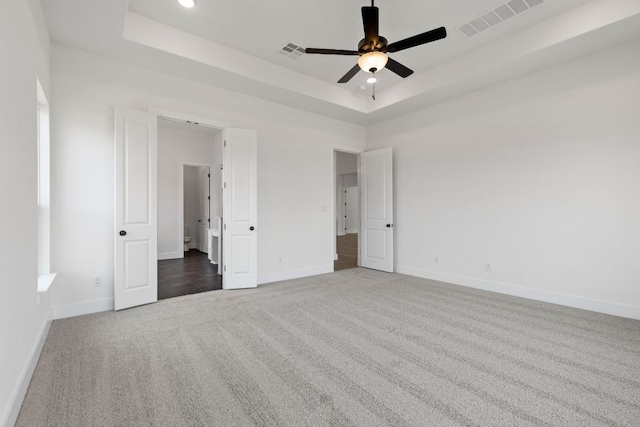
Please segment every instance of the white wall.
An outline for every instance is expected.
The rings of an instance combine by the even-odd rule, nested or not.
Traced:
[[[258,134],[258,276],[262,282],[332,270],[333,190],[332,162],[334,146],[360,152],[364,146],[364,128],[199,83],[54,45],[52,49],[52,80],[56,111],[54,118],[53,141],[57,154],[54,159],[58,184],[53,191],[58,201],[54,209],[58,214],[53,226],[56,235],[64,235],[66,239],[54,243],[53,249],[60,280],[53,296],[58,313],[70,314],[111,308],[113,295],[113,245],[114,237],[113,214],[113,106],[117,105],[144,110],[151,107],[191,114],[231,123],[234,127],[256,129]],[[92,279],[98,272],[104,276],[104,286],[96,288],[92,286]]]
[[[49,78],[49,42],[39,2],[35,1],[5,2],[0,2],[0,109],[0,198],[3,202],[0,211],[1,236],[0,243],[0,425],[13,425],[40,351],[40,345],[50,325],[50,300],[48,294],[43,297],[40,306],[36,305],[38,268],[37,261],[38,256],[37,233],[38,216],[37,201],[36,104],[37,100],[36,85],[37,78],[41,82],[47,98],[51,101]]]
[[[183,163],[204,164],[213,164],[221,162],[221,157],[216,157],[214,145],[214,137],[219,131],[201,126],[183,124],[160,119],[158,123],[158,256],[163,259],[179,258],[183,256],[183,246],[180,242],[180,229],[179,194],[180,176]],[[196,219],[191,225],[192,242],[195,248],[197,231],[197,208],[191,215]],[[197,192],[197,187],[192,190]],[[196,200],[198,196],[194,193]]]
[[[634,43],[556,67],[367,128],[367,149],[394,146],[396,255],[397,271],[440,280],[566,304],[640,319],[640,199],[637,194],[640,187],[640,43]],[[485,262],[491,262],[493,271],[486,271]],[[436,265],[434,256],[440,256],[441,262]]]
[[[352,174],[357,172],[357,160],[358,156],[357,154],[338,151],[336,154],[336,175]]]

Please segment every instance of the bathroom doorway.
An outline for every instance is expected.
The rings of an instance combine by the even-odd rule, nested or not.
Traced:
[[[162,299],[215,290],[222,289],[222,279],[211,246],[212,227],[218,224],[216,218],[221,210],[221,197],[215,189],[216,183],[219,179],[213,171],[219,170],[214,165],[222,163],[222,146],[221,131],[194,124],[158,119],[158,299]]]

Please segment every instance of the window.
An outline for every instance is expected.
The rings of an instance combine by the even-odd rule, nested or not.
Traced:
[[[38,226],[38,294],[46,293],[55,277],[55,273],[51,273],[50,254],[50,143],[49,120],[49,106],[43,89],[39,81],[37,81],[37,169],[38,173],[37,184]]]

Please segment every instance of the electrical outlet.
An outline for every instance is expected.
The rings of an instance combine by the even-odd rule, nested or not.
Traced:
[[[434,262],[437,264],[441,263],[440,262],[440,258],[439,256],[435,256],[434,258]]]
[[[95,276],[93,280],[93,285],[94,287],[98,287],[102,286],[102,277],[100,276]]]
[[[485,265],[486,272],[487,271],[492,271],[492,264],[490,262],[486,262]]]

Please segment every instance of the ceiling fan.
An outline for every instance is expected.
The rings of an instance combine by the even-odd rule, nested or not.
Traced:
[[[358,43],[358,50],[347,50],[306,48],[304,53],[311,54],[338,55],[359,56],[358,63],[341,78],[337,83],[346,83],[361,70],[374,74],[385,67],[404,79],[414,73],[412,70],[392,59],[386,54],[397,52],[445,38],[447,34],[446,29],[442,27],[389,44],[385,38],[379,35],[379,9],[374,6],[374,0],[370,6],[362,7],[362,14],[365,37]]]

